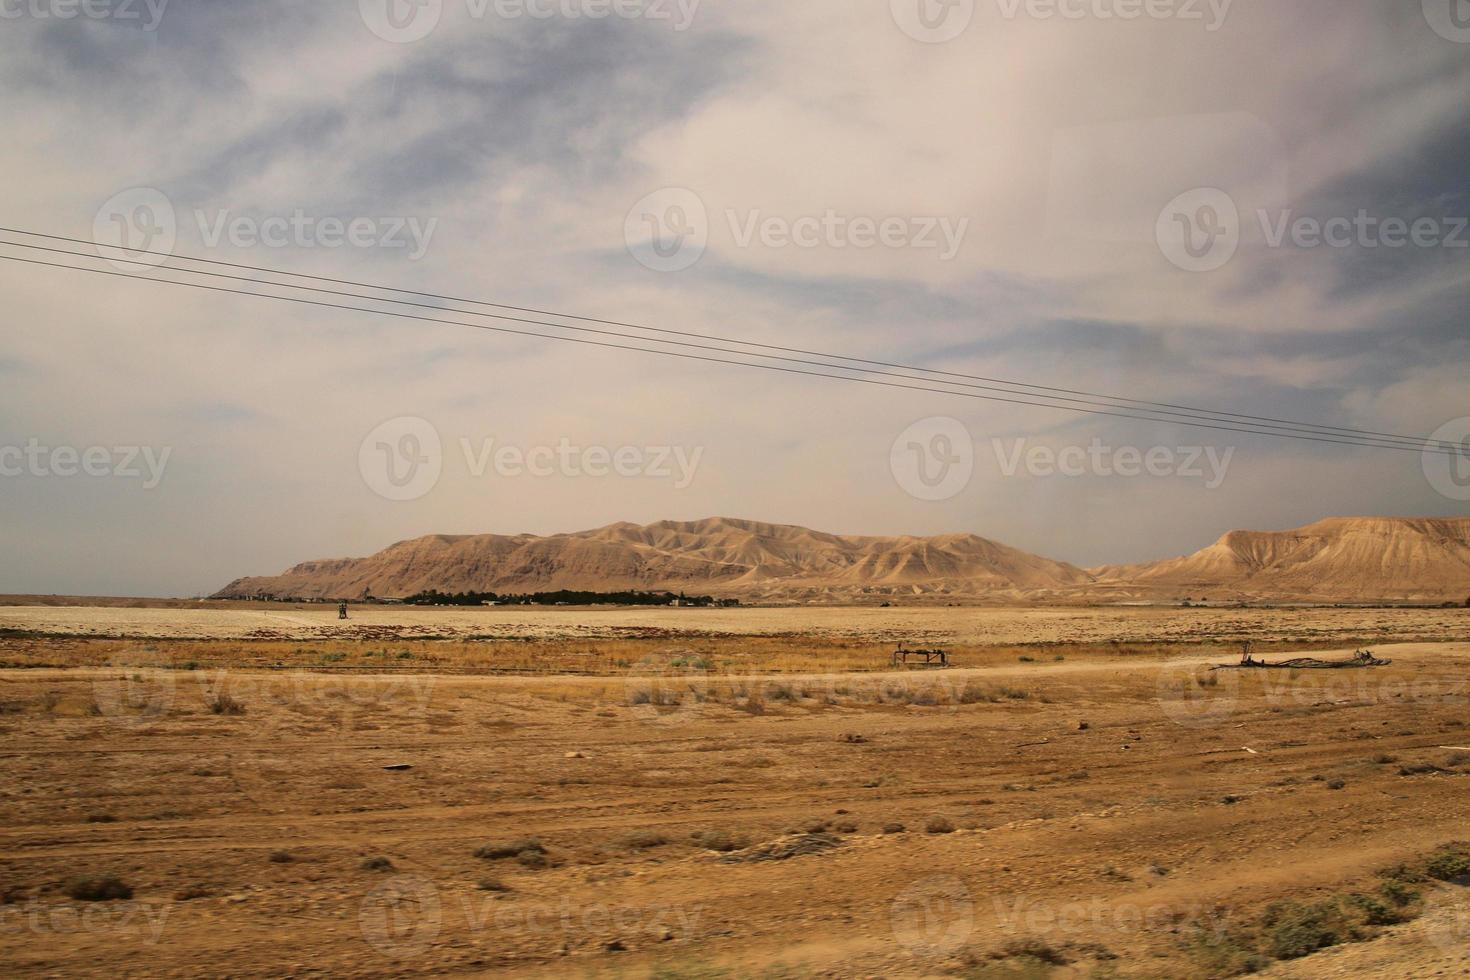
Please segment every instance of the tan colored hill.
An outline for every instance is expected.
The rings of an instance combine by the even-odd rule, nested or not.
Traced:
[[[621,523],[590,531],[544,537],[528,535],[430,536],[398,543],[369,558],[306,562],[276,577],[238,579],[217,594],[218,599],[266,595],[295,598],[386,597],[411,595],[427,589],[513,593],[567,589],[602,591],[645,589],[775,599],[847,599],[861,597],[912,594],[1014,597],[1086,586],[1091,576],[1074,566],[1042,558],[972,535],[953,534],[927,538],[838,536],[793,526],[715,518],[696,522],[662,522],[646,526]]]
[[[371,557],[307,562],[279,576],[236,580],[215,598],[315,598],[403,597],[426,590],[516,593],[569,589],[595,591],[634,589],[682,591],[768,601],[847,601],[889,598],[1012,601],[1177,601],[1183,599],[1344,602],[1387,600],[1462,601],[1470,594],[1470,519],[1335,518],[1283,532],[1233,531],[1194,555],[1145,564],[1084,570],[971,535],[880,537],[839,536],[793,526],[717,518],[695,522],[621,523],[590,531],[544,537],[529,535],[430,536],[398,543]]]
[[[1464,601],[1470,594],[1470,518],[1330,518],[1295,530],[1276,532],[1230,531],[1209,547],[1185,557],[1144,564],[1093,569],[1096,591],[1133,594],[1141,597],[1168,594],[1191,598],[1332,601],[1368,601],[1386,599],[1434,601]]]

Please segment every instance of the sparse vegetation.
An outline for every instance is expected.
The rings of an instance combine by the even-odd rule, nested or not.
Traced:
[[[670,843],[665,835],[649,829],[640,829],[624,836],[621,841],[623,846],[632,849],[639,850],[656,848],[664,846]]]
[[[213,714],[224,716],[240,716],[246,713],[246,706],[227,692],[217,692],[207,703],[208,710]]]
[[[474,857],[490,860],[501,860],[516,857],[526,853],[545,854],[547,848],[536,838],[524,838],[515,840],[502,844],[486,844],[477,849],[474,853]]]
[[[734,835],[722,830],[704,830],[695,832],[690,836],[694,844],[707,850],[725,853],[742,849],[749,846],[749,838]]]
[[[1426,862],[1425,871],[1430,877],[1443,881],[1450,881],[1470,877],[1470,854],[1460,846],[1449,846],[1437,852]]]
[[[92,902],[124,901],[132,898],[134,893],[133,888],[117,876],[106,876],[73,878],[64,885],[64,893],[70,898],[77,901]]]
[[[546,853],[542,850],[526,849],[516,855],[517,862],[524,867],[534,870],[544,869],[550,866],[550,861]]]
[[[1078,977],[1219,976],[1259,969],[1312,939],[1363,940],[1436,906],[1445,888],[1426,869],[1457,876],[1463,858],[1451,847],[1376,878],[1333,880],[1335,855],[1371,838],[1372,825],[1405,828],[1429,801],[1451,800],[1466,767],[1464,735],[1450,734],[1459,707],[1396,690],[1372,703],[1309,690],[1315,675],[1222,676],[1240,702],[1234,715],[1207,726],[1179,725],[1159,711],[1155,664],[1182,650],[1206,661],[1215,651],[1193,641],[955,646],[963,669],[890,678],[879,645],[862,636],[707,637],[636,636],[548,641],[526,628],[520,638],[331,640],[342,670],[314,672],[302,691],[291,668],[321,661],[324,641],[162,642],[161,658],[198,660],[208,673],[174,677],[171,710],[114,724],[87,717],[93,684],[38,671],[5,690],[0,723],[11,734],[117,752],[105,779],[60,756],[38,763],[35,794],[12,799],[21,826],[43,827],[40,806],[58,801],[67,829],[108,843],[108,864],[153,900],[213,898],[169,928],[189,929],[351,886],[353,902],[412,867],[443,890],[446,942],[461,943],[460,902],[482,918],[561,902],[622,904],[647,875],[661,896],[681,894],[711,910],[752,875],[720,860],[785,860],[761,921],[790,923],[768,938],[784,943],[819,924],[838,942],[890,915],[895,892],[929,876],[960,876],[983,918],[990,915],[989,889],[1033,897],[1042,910],[1076,899],[1172,906],[1160,929],[1110,932],[1116,966],[1078,935],[1038,931]],[[1285,816],[1316,803],[1325,822],[1349,796],[1327,793],[1340,780],[1365,812],[1336,824],[1308,887],[1275,895],[1294,906],[1266,928],[1261,904],[1232,909],[1215,930],[1172,918],[1174,908],[1253,899],[1267,886],[1227,889],[1220,867],[1227,848],[1197,844],[1201,825],[1227,827],[1233,855],[1267,851]],[[332,827],[360,820],[366,851],[345,858],[302,845],[294,864],[268,865],[271,842],[251,859],[251,835],[227,843],[247,861],[244,870],[188,848],[153,869],[153,846],[133,853],[112,848],[208,827],[225,841],[239,812],[247,829],[323,817]],[[970,950],[913,961],[890,942],[892,965],[989,980],[1043,977],[1056,965],[1045,947],[989,960],[1000,943],[985,924]],[[702,676],[697,692],[669,671],[646,686],[716,703],[678,726],[656,726],[624,701],[650,651]],[[567,955],[595,957],[614,939],[670,976],[687,974],[681,942],[659,947],[659,928],[586,936]],[[225,688],[248,702],[250,724],[226,723],[201,710],[223,663],[252,668],[260,686]],[[60,875],[24,877],[0,885],[0,901],[55,900]],[[424,835],[464,836],[461,854],[419,871]],[[49,649],[61,666],[123,645],[78,639]],[[165,749],[135,788],[126,783],[132,747]],[[281,760],[261,770],[255,732],[283,734]],[[555,965],[562,937],[526,937],[525,953]],[[1296,651],[1329,635],[1316,629],[1281,631]],[[1179,628],[1185,638],[1219,627],[1207,610]],[[736,962],[748,935],[737,925],[721,961]],[[844,889],[835,908],[805,898],[827,886]],[[883,970],[875,961],[832,965],[833,975]],[[386,677],[406,682],[384,697],[364,696]],[[876,672],[807,677],[824,665]],[[1428,675],[1439,666],[1405,653],[1405,664]],[[1121,845],[1101,853],[1095,840],[1104,827]],[[167,814],[192,822],[187,828],[145,823]],[[384,776],[379,764],[410,762],[414,771]],[[37,698],[47,688],[58,694],[44,717]],[[1188,677],[1186,695],[1213,709]],[[176,954],[160,950],[160,966],[180,967]],[[864,882],[896,882],[879,895]],[[931,837],[945,824],[966,832]],[[1394,775],[1413,766],[1418,783]],[[394,665],[401,648],[416,664]],[[560,670],[589,676],[531,676]],[[1015,667],[1023,654],[1039,669]]]

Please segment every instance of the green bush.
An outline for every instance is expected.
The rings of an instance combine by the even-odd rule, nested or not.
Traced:
[[[1297,959],[1353,938],[1352,932],[1345,922],[1341,909],[1335,901],[1327,901],[1308,906],[1288,901],[1275,903],[1266,910],[1264,921],[1270,954],[1278,959]]]
[[[1392,904],[1401,908],[1409,906],[1418,901],[1421,896],[1420,892],[1397,880],[1390,880],[1382,883],[1379,888],[1379,894]]]
[[[1425,869],[1430,876],[1439,880],[1448,881],[1470,876],[1470,858],[1463,852],[1456,848],[1447,848],[1433,855],[1427,863]]]
[[[1392,909],[1377,898],[1359,894],[1354,894],[1347,897],[1348,904],[1358,911],[1362,916],[1364,922],[1369,925],[1381,926],[1395,924],[1401,920],[1401,915],[1397,910]]]

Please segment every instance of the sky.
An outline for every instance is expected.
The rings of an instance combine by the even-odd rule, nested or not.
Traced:
[[[561,533],[614,523],[733,516],[857,535],[969,532],[1082,566],[1176,557],[1234,528],[1287,529],[1333,515],[1470,516],[1467,472],[1417,453],[1292,440],[984,399],[981,387],[933,391],[837,380],[525,336],[529,333],[669,349],[545,323],[673,339],[672,335],[418,297],[419,308],[299,291],[297,297],[430,317],[419,320],[131,280],[137,274],[258,292],[251,284],[186,274],[191,256],[630,324],[1148,401],[1456,442],[1470,435],[1470,5],[1461,0],[862,0],[420,0],[0,0],[1,226],[84,240],[85,246],[4,233],[0,239],[86,252],[86,258],[0,245],[0,256],[66,263],[116,276],[0,260],[0,593],[195,595],[310,559],[364,555],[420,534]]]

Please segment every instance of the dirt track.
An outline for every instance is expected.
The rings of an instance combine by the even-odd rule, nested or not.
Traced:
[[[1197,937],[1243,927],[1275,898],[1307,899],[1367,887],[1379,870],[1470,834],[1464,804],[1470,765],[1401,776],[1404,765],[1451,762],[1445,745],[1466,746],[1468,644],[1419,644],[1377,649],[1396,663],[1384,670],[1242,676],[1200,686],[1199,656],[1168,662],[1084,659],[927,674],[792,677],[508,678],[142,670],[0,671],[4,825],[0,838],[0,969],[9,975],[420,975],[495,971],[528,975],[797,976],[1042,976],[1037,960],[990,957],[1028,939],[1070,961],[1056,976],[1203,976]],[[1464,973],[1470,906],[1449,886],[1420,921],[1388,929],[1383,938],[1277,967],[1282,976],[1315,976],[1310,964],[1341,964],[1361,977]],[[690,837],[714,830],[754,847],[825,822],[836,847],[785,861],[728,862]],[[136,889],[132,902],[79,903],[61,893],[67,878],[114,873]],[[473,856],[482,844],[536,837],[550,867]],[[210,714],[206,702],[224,692],[245,706],[241,715]],[[949,822],[954,833],[925,833],[932,817]],[[367,871],[363,859],[382,856],[392,868]]]

